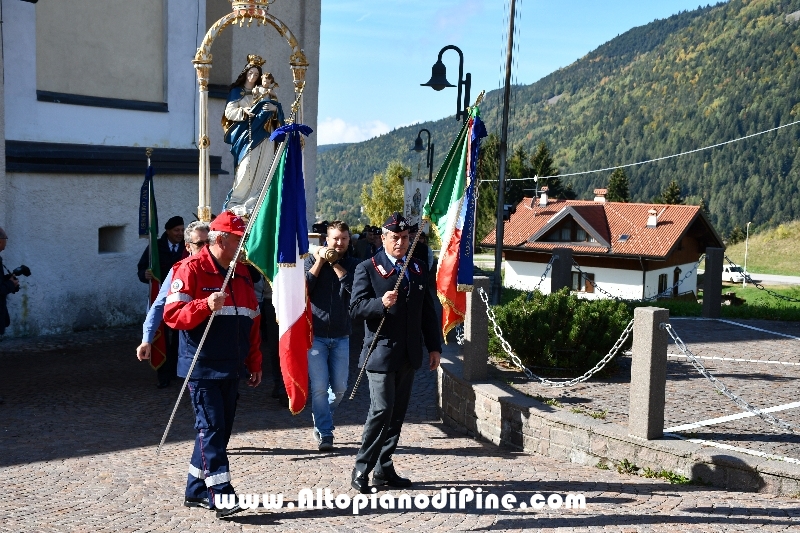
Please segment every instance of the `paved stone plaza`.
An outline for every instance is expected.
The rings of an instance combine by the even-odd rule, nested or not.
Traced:
[[[282,510],[251,509],[224,523],[205,510],[182,508],[183,488],[194,435],[192,411],[185,399],[161,456],[154,452],[179,389],[156,390],[154,372],[133,357],[140,330],[132,328],[0,342],[0,393],[3,397],[0,440],[0,473],[10,491],[0,504],[2,531],[72,532],[105,531],[244,531],[269,530],[340,531],[558,530],[565,531],[780,531],[800,528],[800,499],[723,491],[695,485],[679,485],[556,461],[469,439],[443,426],[437,416],[435,374],[420,370],[397,457],[397,468],[416,482],[411,494],[435,495],[443,488],[482,488],[485,493],[515,495],[518,501],[529,501],[533,494],[585,494],[586,509],[478,509],[469,506],[464,510],[364,510],[354,517],[351,509],[288,509],[302,488],[319,488],[355,496],[348,481],[368,403],[367,387],[362,388],[353,402],[345,400],[337,413],[336,451],[319,454],[311,435],[310,408],[295,417],[269,397],[270,377],[256,390],[243,387],[230,451],[234,483],[239,493],[284,493],[285,502]],[[672,417],[678,422],[698,420],[703,415]],[[676,321],[679,334],[686,328]]]

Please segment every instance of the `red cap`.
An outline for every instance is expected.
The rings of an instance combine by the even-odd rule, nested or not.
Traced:
[[[209,226],[210,231],[218,231],[241,236],[245,234],[246,225],[243,218],[234,214],[229,211],[222,211]]]

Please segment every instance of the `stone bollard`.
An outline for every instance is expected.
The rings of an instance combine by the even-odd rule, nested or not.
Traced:
[[[481,287],[489,295],[490,281],[487,276],[474,276],[474,291],[466,293],[466,314],[464,326],[465,344],[460,348],[463,356],[463,379],[470,381],[481,380],[487,378],[488,366],[488,319],[485,305],[478,294]]]
[[[553,263],[551,273],[551,294],[564,287],[572,288],[572,271],[573,261],[571,248],[554,248],[553,255],[559,257]]]
[[[641,307],[634,310],[633,347],[629,404],[629,431],[631,435],[650,440],[663,438],[668,333],[658,325],[669,322],[669,310],[653,307]]]
[[[724,259],[724,250],[721,248],[712,248],[710,247],[706,249],[705,268],[703,286],[703,299],[702,316],[706,318],[719,318],[721,311],[722,272]]]

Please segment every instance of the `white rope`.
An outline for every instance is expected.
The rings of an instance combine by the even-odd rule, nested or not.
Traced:
[[[540,178],[559,178],[590,174],[595,173],[636,166],[682,156],[718,147],[740,141],[798,124],[800,120],[735,139],[726,141],[705,147],[670,155],[639,162],[620,165],[594,170],[570,173],[553,176],[540,176]],[[525,181],[533,178],[517,178],[515,179],[506,179],[505,182],[518,181]],[[496,182],[499,180],[480,180],[483,182]]]

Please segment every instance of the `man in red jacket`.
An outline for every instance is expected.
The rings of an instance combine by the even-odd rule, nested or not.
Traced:
[[[209,246],[180,264],[174,273],[164,310],[164,323],[180,332],[178,377],[186,378],[196,353],[197,361],[190,377],[188,386],[196,417],[197,437],[189,468],[184,506],[215,509],[218,518],[224,518],[242,510],[238,505],[228,508],[215,506],[215,495],[224,495],[223,502],[234,495],[226,450],[231,433],[236,409],[239,378],[246,378],[251,387],[260,384],[262,357],[260,350],[259,307],[248,269],[242,264],[231,264],[245,230],[243,219],[227,211],[220,214],[210,225]],[[216,313],[201,350],[196,352],[212,313]],[[221,288],[229,268],[235,268],[224,293]]]

